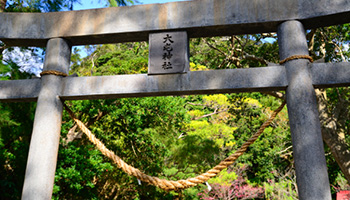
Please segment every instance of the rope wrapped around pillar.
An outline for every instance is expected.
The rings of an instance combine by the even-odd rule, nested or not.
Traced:
[[[68,74],[55,70],[46,70],[42,72],[41,71],[40,76],[47,75],[53,75],[67,77],[68,75]]]
[[[311,63],[313,62],[313,58],[311,56],[307,55],[293,55],[291,56],[286,58],[280,61],[279,64],[281,64],[281,65],[289,61],[297,59],[308,59]]]

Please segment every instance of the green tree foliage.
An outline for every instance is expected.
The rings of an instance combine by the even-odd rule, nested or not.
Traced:
[[[71,73],[75,72],[79,75],[83,76],[92,75],[102,75],[125,74],[146,73],[148,64],[148,45],[145,43],[128,43],[124,44],[111,45],[111,44],[94,47],[88,47],[91,48],[87,51],[93,51],[91,55],[86,59],[80,60],[79,56],[73,55],[73,64],[71,68]],[[79,53],[79,50],[75,49],[75,53]]]
[[[0,175],[0,191],[2,199],[20,199],[24,178],[26,164],[32,127],[33,123],[35,107],[35,103],[0,103]],[[10,65],[2,65],[1,72],[1,80],[27,78],[32,75],[25,73],[19,71],[19,67],[12,63]]]
[[[253,94],[229,94],[171,97],[132,98],[126,99],[69,102],[76,113],[107,146],[130,164],[151,175],[172,180],[185,179],[204,172],[217,164],[236,149],[257,130],[260,126],[280,103],[271,96],[255,93]],[[82,59],[74,55],[71,73],[76,73],[80,75],[103,75],[122,74],[145,73],[147,69],[148,43],[128,43],[113,45],[102,45],[95,47],[89,47],[91,53],[89,57]],[[247,177],[251,177],[253,183],[262,185],[269,178],[275,178],[271,169],[278,169],[281,173],[285,172],[285,166],[291,166],[290,155],[287,159],[275,153],[283,150],[286,144],[290,144],[288,134],[280,137],[280,141],[276,143],[274,134],[281,134],[281,132],[288,131],[286,113],[275,125],[266,130],[268,137],[256,145],[257,149],[241,159],[241,163],[248,163]],[[177,193],[165,193],[151,186],[139,185],[136,179],[128,176],[112,165],[113,169],[103,172],[100,178],[86,176],[86,180],[78,180],[78,184],[86,188],[90,187],[81,183],[95,182],[96,187],[104,186],[103,190],[98,190],[96,198],[102,198],[100,196],[130,199],[131,198],[169,198]],[[80,138],[78,130],[74,130],[77,137],[71,142],[67,143],[70,131],[77,127],[70,122],[64,125],[67,135],[63,135],[65,148],[89,144],[85,137]],[[202,64],[209,64],[197,52],[191,58],[191,70],[207,70],[215,67],[213,63],[211,67]],[[202,190],[204,186],[198,187],[184,191],[185,197],[189,199],[198,198],[197,193]],[[193,39],[191,46],[200,49],[208,44]],[[231,40],[224,39],[220,45],[231,44]],[[208,51],[214,56],[216,50],[207,46]],[[59,162],[65,163],[68,158],[59,156]],[[72,180],[70,184],[73,189],[76,183]],[[61,182],[56,181],[57,187],[62,187]],[[95,158],[87,156],[83,159],[90,160]],[[62,197],[60,193],[56,193],[57,198]],[[270,156],[275,160],[266,160]],[[89,166],[91,170],[98,166]],[[63,171],[65,166],[60,164]],[[101,164],[109,161],[105,159]],[[259,167],[265,167],[261,171]],[[75,194],[79,194],[76,188]]]
[[[257,93],[244,94],[211,95],[175,97],[167,97],[171,99],[167,104],[173,102],[181,102],[175,110],[182,113],[181,125],[169,128],[168,118],[154,118],[147,116],[146,122],[141,119],[143,111],[128,112],[134,108],[127,107],[126,115],[140,123],[144,122],[144,126],[129,131],[127,135],[142,135],[141,141],[149,137],[154,137],[148,145],[154,145],[158,140],[162,153],[151,159],[158,168],[149,172],[149,173],[173,180],[189,178],[204,172],[232,153],[257,130],[260,126],[279,105],[280,101],[269,95]],[[266,129],[263,135],[257,142],[250,147],[248,152],[237,161],[247,166],[245,177],[250,184],[264,186],[268,189],[266,195],[278,195],[281,191],[288,192],[295,191],[295,174],[294,170],[287,112],[283,111],[274,123]],[[278,62],[278,50],[275,35],[271,34],[264,34],[260,35],[196,39],[191,40],[191,70],[205,70],[223,68],[235,68],[258,67]],[[131,44],[105,45],[96,47],[89,57],[74,63],[73,71],[81,75],[100,75],[142,73],[147,72],[147,43],[133,43]],[[122,142],[111,142],[111,139],[104,142],[117,144],[120,148],[114,150],[122,155],[129,150],[131,158],[138,155],[135,144],[123,145],[128,140],[123,139]],[[160,193],[153,193],[141,194],[136,180],[127,182],[133,186],[129,186],[140,195],[128,196],[134,198],[153,197],[164,198],[170,194]],[[186,198],[198,198],[195,194],[202,190],[204,186],[200,186],[183,192]],[[166,114],[170,107],[159,104],[156,110]],[[131,126],[124,121],[130,118],[125,117],[122,121],[110,127]],[[136,110],[155,109],[147,104],[136,108]],[[157,102],[166,97],[158,97],[146,101]],[[141,100],[129,99],[124,101],[129,101],[138,104]],[[132,164],[147,172],[145,168],[131,161]],[[158,124],[158,120],[162,121],[156,129],[152,124]],[[339,168],[335,167],[335,174],[339,174]],[[160,135],[160,129],[167,134]],[[336,166],[334,161],[329,163],[332,166]],[[81,112],[90,112],[90,109],[85,111],[80,109]],[[123,158],[129,159],[126,153]],[[122,119],[117,119],[112,123],[115,123]],[[129,178],[123,177],[124,182]],[[138,141],[133,137],[131,141]],[[125,116],[122,112],[117,114]],[[266,37],[270,41],[266,43]],[[121,100],[113,100],[117,103]],[[127,102],[121,105],[126,106]],[[124,189],[120,188],[119,193]],[[122,194],[126,198],[127,194]],[[102,135],[98,137],[106,137]]]
[[[251,93],[129,98],[86,101],[73,101],[65,102],[73,111],[107,147],[131,165],[150,175],[171,180],[185,179],[205,172],[231,154],[256,132],[262,124],[281,103],[284,93]],[[81,132],[70,118],[68,113],[64,112],[60,145],[53,196],[54,199],[173,199],[181,195],[176,192],[166,192],[144,183],[139,184],[137,179],[126,174],[95,148]],[[204,184],[182,191],[182,199],[200,199],[199,193],[204,194],[207,199],[217,197],[232,189],[237,189],[234,198],[241,199],[252,197],[261,198],[262,193],[268,199],[297,199],[289,125],[285,108],[263,134],[234,165],[208,182],[214,188],[210,193]],[[251,35],[190,39],[191,58],[190,67],[192,71],[233,68],[261,67],[278,63],[278,48],[275,34],[259,34]],[[1,103],[0,108],[0,174],[4,174],[0,181],[0,191],[6,199],[19,199],[22,188],[35,104],[9,104]],[[80,76],[93,76],[147,73],[148,59],[148,44],[144,42],[87,46],[88,57],[82,58],[78,48],[73,49],[72,62],[70,74],[76,73]],[[314,58],[329,61],[340,61],[349,60],[349,52],[345,51],[349,40],[349,24],[313,30],[309,30],[307,35],[310,49]],[[350,144],[349,127],[349,92],[347,88],[321,90],[327,97],[325,113],[321,114],[321,118],[335,118],[337,125],[334,134],[343,133],[342,137],[346,144]],[[30,5],[17,0],[7,6],[8,11],[55,11],[70,7],[69,1],[57,1],[55,6],[50,6],[50,2],[32,1]],[[327,148],[327,162],[333,188],[347,188],[348,184],[337,164],[337,158],[328,153],[331,149]],[[8,61],[0,66],[0,80],[31,78],[29,74],[23,73],[14,62]],[[108,1],[111,6],[126,5],[133,1]]]
[[[349,92],[349,87],[345,88],[331,88],[324,90],[316,90],[319,103],[320,119],[321,119],[323,139],[326,144],[326,150],[332,153],[327,155],[327,160],[329,171],[330,181],[333,185],[332,189],[335,192],[340,189],[346,189],[346,187],[340,186],[339,181],[336,181],[345,177],[349,185],[350,181],[350,145],[349,122],[348,118],[350,105],[348,96]],[[350,37],[349,32],[349,24],[345,24],[343,25],[331,26],[308,31],[307,38],[310,52],[317,61],[334,62],[349,62],[349,41]],[[339,188],[336,191],[335,188]],[[340,167],[341,173],[339,170]]]
[[[138,1],[136,0],[137,1],[131,0],[108,0],[109,4],[111,7],[126,6],[130,4],[133,4]]]
[[[5,12],[51,12],[63,10],[72,10],[73,8],[73,4],[79,2],[79,0],[8,0],[6,4],[6,7]]]

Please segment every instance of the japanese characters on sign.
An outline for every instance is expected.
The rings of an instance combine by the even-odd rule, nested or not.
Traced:
[[[148,74],[158,74],[181,73],[186,73],[189,69],[189,52],[187,32],[183,31],[181,32],[173,32],[155,33],[151,33],[149,37],[149,43],[150,41],[149,50],[149,63]]]
[[[163,58],[164,62],[162,66],[164,70],[168,69],[172,69],[172,68],[170,60],[172,58],[173,54],[172,55],[173,47],[170,45],[175,42],[172,39],[171,41],[172,36],[168,34],[167,33],[165,38],[164,36],[164,40],[163,43],[165,43],[164,48],[163,46],[164,55],[163,53]]]

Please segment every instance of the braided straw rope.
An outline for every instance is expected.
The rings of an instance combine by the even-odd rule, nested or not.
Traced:
[[[246,142],[233,154],[228,157],[222,161],[216,166],[205,173],[193,178],[189,178],[185,180],[171,181],[150,176],[131,166],[126,163],[119,157],[113,152],[106,148],[104,144],[92,134],[90,130],[78,119],[77,119],[72,111],[64,104],[65,107],[69,114],[77,124],[80,129],[84,132],[92,143],[106,156],[112,160],[116,163],[118,167],[128,174],[135,177],[140,180],[147,183],[158,187],[167,191],[175,190],[176,191],[180,191],[187,188],[192,187],[205,182],[211,178],[214,177],[224,169],[235,162],[235,160],[243,154],[251,144],[255,142],[257,139],[263,132],[266,127],[269,126],[276,116],[283,108],[286,103],[287,102],[283,102],[273,113],[269,119],[265,122],[263,124],[257,132]]]
[[[66,77],[69,76],[65,73],[59,71],[53,70],[47,70],[42,72],[41,71],[40,76],[47,75],[53,75]]]
[[[313,58],[311,56],[307,55],[295,55],[288,57],[285,59],[280,61],[279,64],[283,64],[288,61],[296,59],[307,59],[311,62],[313,62]]]

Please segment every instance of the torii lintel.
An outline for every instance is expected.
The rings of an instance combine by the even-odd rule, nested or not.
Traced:
[[[344,0],[251,0],[198,0],[196,1],[175,2],[171,3],[143,5],[75,11],[44,13],[0,13],[0,39],[9,46],[46,46],[47,40],[51,38],[63,38],[69,40],[72,45],[82,45],[142,41],[147,41],[149,33],[167,30],[186,30],[190,37],[203,37],[276,32],[279,24],[284,21],[293,20],[301,21],[306,29],[346,23],[350,22],[350,1]]]

